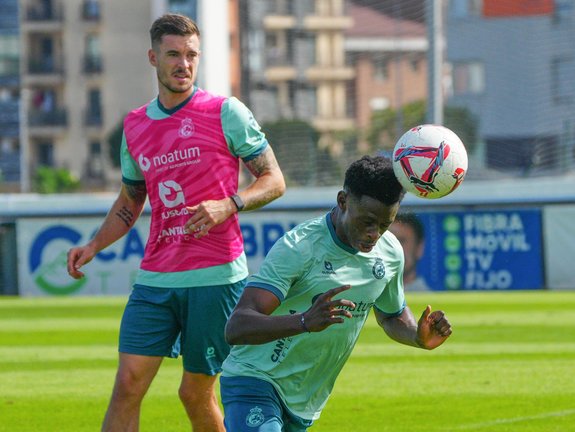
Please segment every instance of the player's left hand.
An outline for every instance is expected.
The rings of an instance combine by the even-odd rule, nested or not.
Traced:
[[[423,348],[431,350],[441,345],[452,333],[452,328],[443,311],[431,311],[431,306],[428,305],[422,314],[418,322],[417,336],[419,345]]]
[[[186,223],[184,227],[189,233],[193,234],[197,239],[209,234],[209,230],[215,226],[225,221],[234,211],[233,207],[230,206],[231,200],[226,198],[222,200],[206,200],[196,205],[187,207],[188,210],[192,216],[190,218]]]

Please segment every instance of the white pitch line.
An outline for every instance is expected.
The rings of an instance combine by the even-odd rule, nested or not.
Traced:
[[[537,415],[505,419],[500,419],[489,422],[478,423],[459,426],[457,429],[479,429],[498,425],[516,423],[526,421],[542,419],[554,417],[563,417],[575,414],[575,409],[571,410],[567,410],[556,412],[545,413]]]

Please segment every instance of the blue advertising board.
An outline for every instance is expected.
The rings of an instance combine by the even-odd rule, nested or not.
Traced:
[[[425,247],[423,255],[417,265],[418,274],[424,277],[430,287],[434,290],[521,290],[542,289],[544,285],[542,239],[542,218],[540,209],[520,209],[514,210],[465,211],[418,213],[417,216],[423,224],[425,232]]]

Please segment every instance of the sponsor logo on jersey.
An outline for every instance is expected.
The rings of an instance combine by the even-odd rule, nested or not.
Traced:
[[[151,163],[149,159],[142,154],[139,155],[138,162],[140,167],[142,171],[146,172],[150,169]]]
[[[324,269],[322,272],[322,274],[327,274],[325,275],[332,274],[336,274],[336,273],[331,262],[326,260],[325,262],[324,260]]]
[[[166,208],[172,208],[176,207],[185,203],[185,197],[181,186],[176,182],[172,180],[167,180],[158,184],[159,192],[159,197],[162,202]]]
[[[158,173],[168,169],[172,169],[184,166],[193,165],[200,163],[201,151],[199,147],[191,147],[189,148],[179,149],[166,153],[160,155],[152,156],[151,159],[142,154],[139,156],[138,161],[140,167],[145,173],[149,170],[151,166],[158,169]]]

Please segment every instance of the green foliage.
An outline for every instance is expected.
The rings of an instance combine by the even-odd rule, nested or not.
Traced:
[[[373,150],[392,150],[398,138],[411,127],[426,123],[426,105],[425,101],[417,101],[403,106],[401,110],[388,109],[375,112],[372,117],[371,125],[367,133],[367,140]],[[477,141],[478,122],[475,116],[467,109],[463,107],[446,106],[444,110],[444,125],[455,132],[461,139],[465,145],[469,153],[473,152]]]
[[[117,168],[120,167],[121,161],[120,157],[120,153],[123,131],[123,121],[120,121],[110,132],[107,137],[108,146],[109,152],[109,158],[113,166]]]
[[[57,168],[41,166],[37,170],[34,179],[35,190],[40,193],[45,194],[72,192],[78,190],[80,186],[80,181],[72,175],[70,171],[64,168]]]
[[[373,150],[392,150],[397,140],[405,131],[414,126],[425,123],[426,106],[424,101],[416,101],[402,107],[399,111],[392,109],[377,111],[372,115],[372,120],[371,125],[367,133],[367,140]]]
[[[276,122],[262,124],[262,129],[273,149],[279,164],[289,186],[314,186],[329,183],[333,174],[337,175],[338,170],[333,168],[337,165],[326,151],[318,150],[319,133],[307,122],[300,120],[280,120]]]
[[[467,108],[461,107],[457,107],[447,106],[444,111],[444,125],[456,133],[462,141],[467,149],[468,153],[472,153],[476,145],[478,138],[478,120]]]

